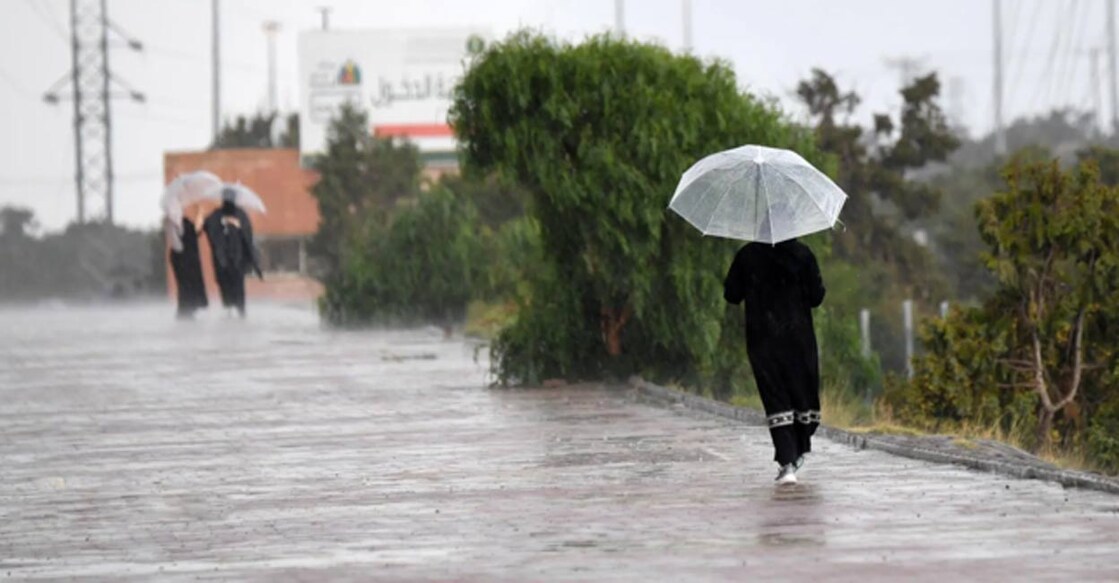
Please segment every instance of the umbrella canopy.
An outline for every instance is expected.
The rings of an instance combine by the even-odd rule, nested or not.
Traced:
[[[267,212],[265,204],[259,195],[246,186],[238,182],[239,183],[226,183],[221,190],[221,195],[224,196],[227,191],[232,191],[234,203],[243,209],[249,211],[255,211],[264,214]]]
[[[218,176],[206,171],[197,171],[180,175],[167,185],[161,200],[161,206],[173,225],[179,225],[182,219],[183,209],[192,204],[205,200],[220,201],[225,190],[232,191],[235,204],[245,210],[266,213],[266,208],[260,196],[241,183],[224,183]]]
[[[223,184],[220,178],[210,172],[198,171],[180,175],[167,185],[161,200],[161,205],[165,213],[172,223],[177,226],[181,223],[183,210],[186,206],[205,200],[210,200],[218,198]]]
[[[847,198],[846,194],[825,175],[793,151],[753,145],[748,145],[706,156],[684,173],[669,204],[670,208],[706,235],[773,244],[833,227]]]

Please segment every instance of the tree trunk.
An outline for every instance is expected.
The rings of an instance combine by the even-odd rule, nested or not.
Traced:
[[[1035,446],[1035,452],[1045,452],[1049,450],[1051,446],[1051,438],[1053,422],[1055,412],[1050,410],[1044,406],[1040,406],[1039,411],[1036,445]]]
[[[609,356],[614,357],[620,356],[622,351],[621,333],[632,313],[630,306],[626,306],[620,310],[614,308],[604,307],[601,310],[601,327],[604,340]]]

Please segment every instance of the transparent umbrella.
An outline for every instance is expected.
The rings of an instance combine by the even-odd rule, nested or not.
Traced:
[[[219,199],[223,183],[219,177],[209,172],[203,171],[197,171],[180,175],[167,185],[161,200],[161,206],[173,225],[180,226],[184,207],[205,200]]]
[[[168,184],[161,199],[161,205],[171,224],[177,226],[181,224],[183,209],[192,204],[202,201],[220,201],[226,190],[232,191],[235,204],[245,210],[266,213],[266,206],[259,195],[241,183],[225,183],[218,176],[206,171],[197,171],[180,175]]]
[[[755,145],[747,145],[707,156],[695,164],[684,173],[669,204],[670,208],[706,235],[774,244],[786,240],[834,227],[847,196],[836,184],[795,152]]]
[[[264,214],[267,212],[266,206],[260,196],[248,187],[238,182],[239,183],[225,183],[221,189],[220,194],[223,197],[227,191],[232,191],[235,204],[245,210],[250,211],[255,211]]]

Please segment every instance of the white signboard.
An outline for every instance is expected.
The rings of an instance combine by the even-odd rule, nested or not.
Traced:
[[[306,156],[324,151],[329,123],[343,103],[350,102],[366,110],[374,135],[408,138],[424,153],[448,153],[454,151],[454,140],[446,118],[453,96],[453,89],[464,72],[466,58],[471,50],[476,50],[490,37],[487,31],[475,29],[449,29],[445,30],[348,30],[303,32],[299,39],[299,69],[301,92],[300,138],[302,155]]]

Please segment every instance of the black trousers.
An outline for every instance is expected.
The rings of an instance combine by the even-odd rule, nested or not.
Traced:
[[[224,307],[234,307],[243,315],[245,312],[245,299],[244,274],[239,270],[231,270],[218,268],[216,271],[217,279],[221,294],[222,302]]]
[[[818,358],[813,346],[803,346],[809,350],[795,350],[787,343],[767,343],[751,342],[748,351],[756,382],[767,418],[768,425],[775,449],[774,460],[781,465],[793,463],[802,455],[811,451],[811,438],[820,422]]]

